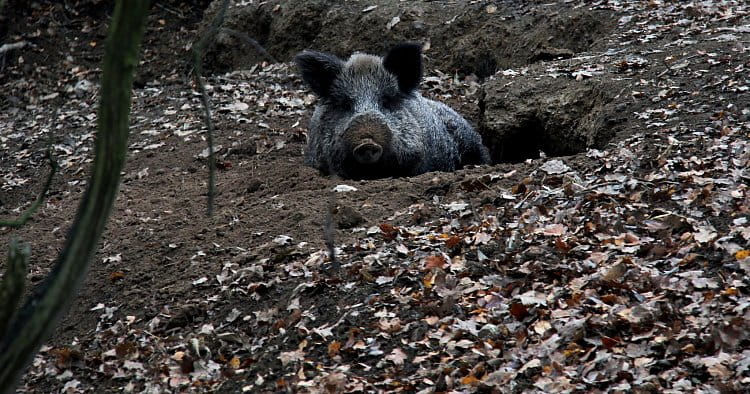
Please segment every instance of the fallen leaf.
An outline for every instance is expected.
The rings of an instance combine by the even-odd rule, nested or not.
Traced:
[[[446,248],[447,246],[450,250],[451,249],[459,245],[461,241],[461,238],[457,236],[452,236],[446,240],[445,239]]]
[[[303,361],[305,354],[302,350],[294,350],[296,351],[283,352],[279,355],[279,359],[284,367],[289,363]]]
[[[446,264],[446,260],[443,255],[433,255],[427,257],[424,264],[425,270],[430,270],[436,268],[443,269]]]
[[[121,271],[114,271],[116,272],[112,272],[109,276],[110,281],[115,282],[121,280],[123,280],[125,277],[125,273],[124,273]]]
[[[542,229],[537,231],[537,233],[541,233],[546,236],[562,236],[567,231],[567,227],[562,224],[551,224],[546,226]]]
[[[512,303],[509,310],[512,316],[518,320],[522,320],[524,318],[528,315],[528,310],[526,306],[524,304],[520,303]]]
[[[397,237],[398,233],[398,229],[395,227],[387,223],[384,223],[379,226],[382,233],[384,239],[389,241],[393,240]]]
[[[333,358],[334,357],[338,354],[341,348],[341,343],[338,341],[333,341],[329,343],[328,348],[328,353],[329,357]]]
[[[385,357],[388,360],[392,362],[397,366],[402,366],[407,357],[407,355],[399,348],[394,348],[390,354]]]
[[[474,386],[481,382],[476,377],[472,375],[468,375],[461,379],[461,384],[465,385]]]
[[[549,160],[542,165],[540,169],[548,174],[552,175],[561,174],[568,172],[571,170],[565,163],[558,159],[552,159],[554,160]]]
[[[359,190],[355,187],[343,184],[342,184],[334,187],[333,190],[335,192],[351,192]]]

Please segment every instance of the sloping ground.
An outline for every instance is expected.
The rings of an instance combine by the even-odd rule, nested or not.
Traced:
[[[741,392],[750,387],[749,209],[750,113],[748,95],[750,8],[742,2],[618,2],[594,7],[617,12],[619,23],[602,51],[501,71],[481,88],[474,82],[430,72],[424,93],[454,105],[478,124],[490,127],[487,101],[480,111],[480,92],[522,92],[535,80],[540,87],[616,78],[620,90],[611,93],[619,131],[606,146],[573,156],[544,158],[403,179],[350,182],[324,178],[300,164],[305,126],[312,100],[287,64],[274,64],[209,78],[221,154],[216,217],[205,218],[205,146],[199,99],[177,78],[148,77],[135,94],[132,140],[125,182],[100,252],[83,291],[56,337],[43,349],[24,379],[22,392],[115,392],[215,391],[219,392],[320,391],[673,392]],[[32,244],[31,282],[48,272],[84,185],[96,118],[97,72],[71,69],[58,90],[70,89],[63,100],[43,98],[56,90],[53,78],[38,83],[22,72],[1,78],[6,94],[0,114],[0,214],[11,217],[29,205],[45,174],[44,151],[49,135],[64,170],[48,202],[29,225],[19,231],[0,230],[3,242],[16,235]],[[325,254],[323,235],[326,213],[334,198],[338,269]],[[163,25],[179,30],[175,9],[156,11],[148,34],[164,35]],[[175,40],[153,54],[186,44]],[[29,91],[27,83],[48,88]]]
[[[421,42],[425,48],[426,68],[475,75],[482,78],[492,75],[498,70],[526,65],[531,62],[569,56],[596,46],[614,27],[616,18],[609,10],[596,8],[561,6],[560,2],[530,1],[471,2],[452,0],[444,1],[416,0],[401,2],[388,0],[352,1],[319,0],[315,1],[276,0],[267,2],[255,2],[228,10],[223,28],[206,55],[204,65],[209,71],[226,72],[267,60],[291,61],[295,54],[305,49],[325,51],[344,57],[356,50],[368,53],[385,53],[393,43],[408,41]],[[209,26],[221,4],[215,1],[206,13],[202,26]],[[248,37],[256,40],[264,50],[260,52]]]

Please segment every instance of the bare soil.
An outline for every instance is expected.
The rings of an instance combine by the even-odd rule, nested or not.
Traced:
[[[128,159],[118,200],[85,285],[49,343],[42,349],[20,386],[21,392],[291,392],[424,391],[538,392],[678,391],[739,392],[750,387],[747,259],[750,194],[747,190],[750,122],[747,93],[750,9],[741,2],[595,2],[543,1],[381,2],[271,1],[231,7],[226,26],[256,39],[278,62],[250,50],[247,41],[222,32],[206,60],[218,155],[215,215],[206,217],[207,169],[205,133],[200,102],[190,76],[189,49],[216,10],[216,3],[153,2],[134,91]],[[84,192],[95,135],[101,56],[112,6],[106,1],[34,2],[9,1],[1,13],[0,43],[25,42],[23,47],[0,55],[0,217],[15,217],[30,205],[44,182],[48,145],[62,167],[44,205],[27,225],[17,231],[0,227],[0,245],[18,237],[32,248],[28,279],[32,288],[50,272]],[[430,173],[411,178],[350,181],[324,177],[302,165],[301,154],[313,100],[287,61],[300,49],[313,48],[345,56],[354,51],[380,53],[402,39],[429,42],[424,94],[452,105],[480,129],[497,163],[450,173]],[[332,205],[339,269],[327,255],[324,231]]]

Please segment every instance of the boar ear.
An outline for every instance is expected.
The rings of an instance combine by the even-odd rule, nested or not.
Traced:
[[[303,80],[310,88],[314,93],[321,97],[325,97],[329,95],[331,86],[343,67],[343,62],[337,57],[333,55],[319,52],[309,51],[305,51],[298,54],[294,60]]]
[[[418,87],[422,77],[421,44],[415,43],[404,43],[396,46],[390,50],[383,60],[383,64],[386,69],[397,77],[399,88],[404,92],[410,92]]]

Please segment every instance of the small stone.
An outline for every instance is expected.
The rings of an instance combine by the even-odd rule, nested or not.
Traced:
[[[487,323],[481,328],[478,333],[478,337],[482,339],[494,339],[500,336],[501,332],[500,328],[496,325]]]
[[[335,221],[338,228],[343,229],[347,229],[355,227],[365,222],[365,221],[361,214],[352,208],[348,206],[339,206],[335,214]]]
[[[253,193],[257,191],[261,188],[262,184],[262,182],[256,178],[250,180],[246,189],[247,193]]]

